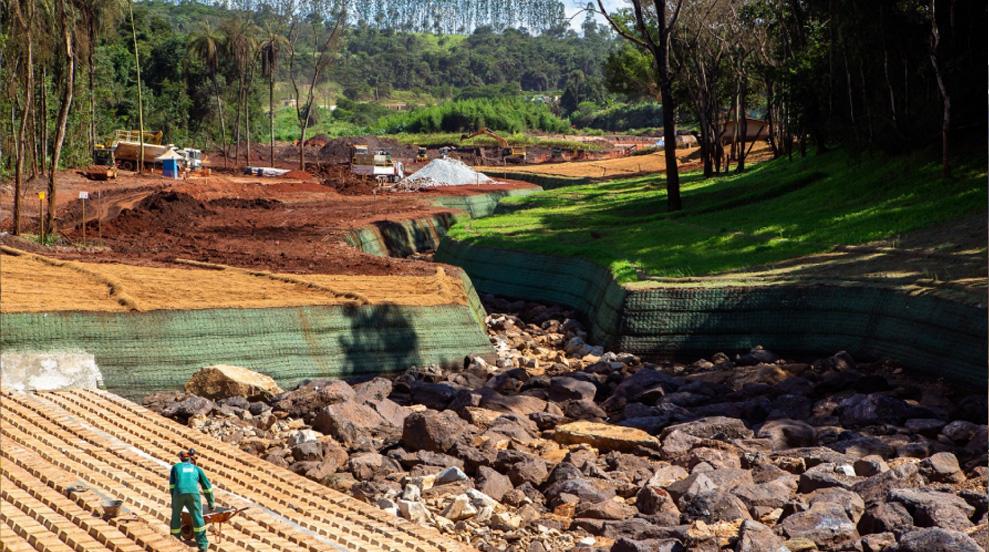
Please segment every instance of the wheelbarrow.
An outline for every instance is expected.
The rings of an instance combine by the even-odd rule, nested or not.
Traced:
[[[211,512],[202,514],[206,525],[216,524],[216,534],[222,534],[222,524],[239,514],[247,509],[246,507],[237,509],[233,508],[218,507]],[[195,535],[193,529],[193,523],[191,515],[187,512],[183,510],[182,515],[181,535],[184,540],[191,541],[195,539]]]

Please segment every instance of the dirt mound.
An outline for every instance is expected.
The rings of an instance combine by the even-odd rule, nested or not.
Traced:
[[[334,139],[321,148],[318,155],[321,161],[328,162],[343,163],[349,161],[353,145],[367,145],[369,151],[384,150],[390,151],[395,160],[409,160],[414,158],[416,154],[415,148],[393,139],[384,139],[372,136],[362,136],[360,137],[343,137]]]
[[[225,207],[249,209],[255,208],[266,209],[271,209],[283,205],[283,202],[277,200],[265,198],[244,199],[242,198],[219,198],[210,200],[209,199],[208,204],[213,207]]]
[[[155,233],[174,228],[181,225],[186,225],[196,218],[213,214],[206,204],[184,193],[172,191],[158,191],[148,195],[139,201],[134,207],[121,210],[119,214],[104,225],[104,232],[112,234],[120,232],[137,233]]]
[[[282,175],[283,178],[289,178],[305,180],[313,180],[317,177],[306,171],[296,169],[288,172]]]
[[[309,170],[317,173],[322,179],[323,184],[332,188],[339,193],[345,195],[366,195],[372,193],[376,184],[374,180],[367,178],[363,178],[351,172],[349,167],[345,164],[330,164],[321,163],[308,166]]]

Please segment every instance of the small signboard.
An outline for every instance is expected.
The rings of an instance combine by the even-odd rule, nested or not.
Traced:
[[[38,199],[43,201],[44,200],[46,199],[46,192],[42,191],[43,192],[38,192]]]
[[[89,199],[89,196],[88,191],[80,191],[77,197],[81,200]]]

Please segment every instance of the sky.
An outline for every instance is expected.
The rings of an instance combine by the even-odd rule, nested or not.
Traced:
[[[565,15],[569,18],[586,6],[589,0],[564,0],[565,10]],[[603,3],[606,9],[609,13],[613,10],[626,6],[628,3],[624,0],[604,0]],[[582,23],[584,19],[583,13],[571,20],[571,27],[579,32]],[[597,14],[597,19],[600,24],[608,24],[602,16]],[[597,0],[590,0],[596,6]]]

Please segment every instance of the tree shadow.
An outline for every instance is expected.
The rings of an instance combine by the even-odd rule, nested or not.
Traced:
[[[422,361],[418,348],[419,337],[410,319],[399,306],[392,304],[381,304],[368,306],[349,306],[344,308],[343,312],[350,322],[350,332],[338,339],[341,350],[345,356],[342,376],[347,377],[371,374],[403,371],[413,365],[421,365]]]

